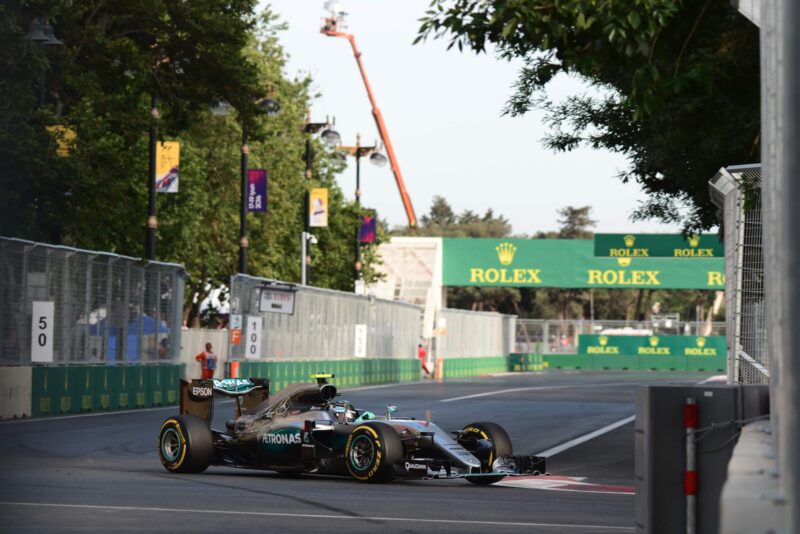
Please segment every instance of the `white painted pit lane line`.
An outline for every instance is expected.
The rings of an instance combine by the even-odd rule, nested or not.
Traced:
[[[481,525],[500,527],[546,527],[564,529],[571,529],[625,531],[633,531],[634,527],[607,525],[596,525],[520,522],[485,521],[413,518],[407,517],[353,516],[326,514],[263,512],[197,509],[188,509],[151,507],[87,505],[58,503],[8,502],[0,501],[0,506],[67,508],[78,509],[115,511],[180,513],[267,517],[288,517],[302,519],[314,519],[359,521],[375,521],[444,524]]]
[[[578,437],[556,446],[536,454],[538,456],[550,457],[612,431],[635,420],[635,415],[631,415],[631,416],[624,418],[599,429]]]

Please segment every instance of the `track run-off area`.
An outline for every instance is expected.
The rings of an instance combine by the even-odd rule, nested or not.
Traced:
[[[158,459],[156,444],[160,423],[178,407],[0,422],[0,519],[3,532],[386,532],[540,532],[544,533],[633,532],[634,515],[634,438],[635,388],[641,384],[695,383],[709,376],[701,373],[550,371],[498,375],[446,381],[394,384],[341,391],[341,396],[360,408],[383,414],[388,404],[398,406],[397,416],[424,418],[426,410],[432,411],[432,420],[445,430],[457,430],[472,422],[493,421],[503,426],[511,437],[515,453],[547,455],[549,476],[509,478],[493,486],[475,486],[464,480],[403,481],[377,485],[360,483],[351,479],[310,475],[287,477],[268,472],[212,467],[200,475],[168,474]],[[221,428],[232,412],[231,402],[217,402],[214,428]]]

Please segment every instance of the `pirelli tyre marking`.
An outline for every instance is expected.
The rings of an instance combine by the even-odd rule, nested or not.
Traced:
[[[358,427],[351,432],[346,443],[345,449],[347,452],[348,469],[353,477],[358,480],[365,481],[369,480],[375,476],[379,469],[382,461],[381,442],[377,432],[371,427],[365,425]],[[358,432],[364,430],[371,434],[372,438],[362,433]],[[359,474],[368,468],[370,469],[364,476]]]
[[[173,471],[179,469],[183,463],[187,452],[186,440],[180,425],[176,419],[169,419],[162,424],[160,434],[160,441],[159,445],[162,455],[162,462],[168,469]]]
[[[463,431],[478,434],[483,440],[489,440],[488,434],[482,430],[478,428],[473,427],[469,427],[464,429]],[[482,472],[488,472],[492,471],[493,459],[494,448],[493,446],[491,451],[490,449],[487,465],[488,469],[483,469],[482,467]]]

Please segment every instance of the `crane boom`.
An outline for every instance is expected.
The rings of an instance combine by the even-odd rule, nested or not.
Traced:
[[[323,34],[334,37],[346,38],[351,46],[372,107],[372,113],[387,153],[396,182],[406,213],[410,227],[415,228],[417,224],[416,216],[402,176],[400,168],[382,115],[378,107],[361,60],[361,54],[358,49],[353,34],[337,31],[337,21],[334,17],[326,20],[321,30]]]

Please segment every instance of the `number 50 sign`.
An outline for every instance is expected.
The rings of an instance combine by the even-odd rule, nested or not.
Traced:
[[[53,333],[54,303],[51,301],[32,301],[31,359],[32,362],[53,362]]]

